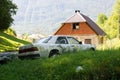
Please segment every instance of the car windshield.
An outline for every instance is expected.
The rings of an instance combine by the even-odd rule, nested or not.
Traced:
[[[43,39],[40,39],[34,43],[41,43],[45,40],[47,39],[45,38],[41,38]]]
[[[52,37],[53,36],[51,36],[47,38],[42,42],[44,43],[48,43],[49,41]]]
[[[36,41],[35,43],[47,43],[49,41],[51,37],[45,37],[47,38],[43,38]]]

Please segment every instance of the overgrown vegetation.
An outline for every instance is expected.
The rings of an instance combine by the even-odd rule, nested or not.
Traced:
[[[30,44],[30,42],[24,41],[19,39],[15,37],[2,32],[0,32],[0,52],[7,51],[12,51],[17,50],[18,47],[26,44]]]
[[[38,59],[32,60],[18,60],[20,59],[7,63],[9,64],[1,65],[0,66],[0,80],[119,80],[120,78],[120,53],[119,55],[120,50],[107,50],[105,51],[97,51],[93,52],[87,51],[82,51],[77,53],[65,54],[64,55],[53,58]]]

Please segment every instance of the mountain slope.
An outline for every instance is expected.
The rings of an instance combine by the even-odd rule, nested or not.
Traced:
[[[21,40],[17,38],[4,33],[0,32],[0,52],[5,51],[10,51],[17,50],[19,46],[27,44],[29,44],[31,43],[23,40]]]
[[[108,17],[109,16],[112,9],[113,3],[114,5],[115,0],[82,0],[68,0],[70,1],[64,0],[31,0],[13,0],[13,1],[18,7],[17,13],[15,17],[14,18],[14,24],[12,26],[18,34],[27,33],[40,33],[46,35],[50,35],[54,33],[65,20],[73,15],[75,10],[80,10],[81,13],[89,17],[95,21],[96,21],[97,15],[101,13],[105,13]],[[36,5],[33,5],[34,4]]]

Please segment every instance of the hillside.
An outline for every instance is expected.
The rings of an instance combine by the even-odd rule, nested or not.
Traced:
[[[0,52],[6,51],[10,51],[17,50],[18,47],[22,45],[29,44],[30,44],[30,42],[24,41],[17,38],[4,33],[0,32]]]
[[[13,2],[17,4],[18,8],[16,16],[14,18],[15,21],[14,22],[15,25],[12,25],[14,29],[15,29],[17,33],[34,33],[38,32],[45,35],[49,35],[54,33],[65,20],[73,15],[75,10],[78,9],[84,14],[88,16],[95,21],[98,15],[98,14],[103,13],[107,14],[107,16],[109,16],[112,9],[113,3],[114,5],[115,0],[82,0],[68,0],[70,1],[64,0],[36,0],[38,1],[30,0],[13,0]],[[36,5],[33,5],[34,4]]]

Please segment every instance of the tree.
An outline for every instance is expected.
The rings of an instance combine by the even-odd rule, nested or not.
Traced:
[[[12,17],[12,16],[16,14],[17,8],[17,7],[13,2],[12,4],[12,0],[0,0],[0,31],[2,31],[8,29],[10,27],[14,20]]]
[[[102,29],[106,31],[104,25],[106,22],[108,18],[107,17],[105,14],[99,14],[98,16],[97,23]]]
[[[106,15],[104,14],[99,14],[98,17],[97,23],[100,24],[104,24],[107,19],[108,19]]]
[[[120,0],[116,0],[116,2],[114,6],[111,14],[108,18],[107,20],[105,15],[103,15],[103,14],[98,16],[98,21],[97,22],[99,26],[101,26],[102,29],[107,33],[107,37],[111,39],[117,37],[119,34],[119,30],[120,26],[119,28],[120,22],[119,24],[120,14]]]
[[[116,0],[116,3],[114,7],[114,15],[115,13],[118,17],[118,36],[120,40],[120,0]]]
[[[116,0],[116,1],[113,11],[114,14],[120,15],[120,0]]]

